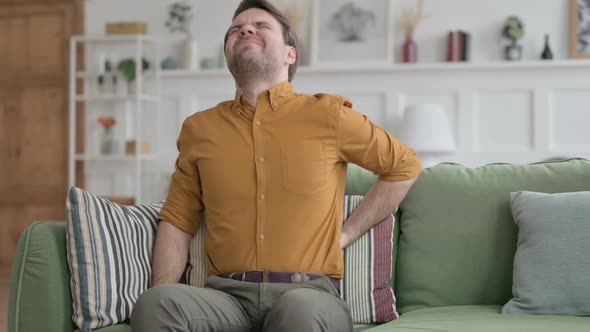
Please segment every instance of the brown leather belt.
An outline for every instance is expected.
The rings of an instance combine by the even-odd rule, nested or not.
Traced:
[[[330,280],[337,290],[339,290],[340,281],[331,277],[322,274],[301,272],[284,272],[262,271],[248,271],[246,272],[232,273],[224,274],[223,277],[241,281],[259,283],[263,282],[274,283],[302,283],[306,281],[318,279],[326,277]]]

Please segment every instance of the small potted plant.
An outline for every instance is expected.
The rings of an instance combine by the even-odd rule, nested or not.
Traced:
[[[113,128],[116,123],[115,117],[110,116],[102,116],[98,118],[98,123],[102,126],[103,130],[100,140],[100,154],[104,155],[108,155],[112,154],[116,152],[116,144],[115,142]]]
[[[128,83],[128,92],[133,95],[136,91],[136,86],[135,81],[137,76],[135,58],[127,58],[122,60],[118,63],[117,68],[126,80]],[[149,62],[144,58],[142,58],[142,71],[147,71],[150,67]]]
[[[192,7],[188,0],[181,1],[177,1],[171,4],[168,8],[168,19],[164,25],[169,29],[170,33],[177,33],[179,32],[185,35],[185,40],[182,46],[182,55],[181,60],[184,67],[182,68],[195,70],[200,68],[199,47],[198,42],[193,37],[191,28],[193,16]]]
[[[505,47],[505,59],[512,61],[517,61],[522,59],[523,50],[521,45],[518,44],[518,41],[524,37],[524,25],[520,18],[513,16],[508,18],[503,29],[503,36],[509,40],[510,44]]]
[[[188,35],[191,33],[190,28],[192,19],[192,15],[191,11],[192,9],[191,5],[183,1],[178,1],[180,2],[175,2],[169,6],[168,19],[165,24],[166,26],[172,33],[177,32],[181,32]]]

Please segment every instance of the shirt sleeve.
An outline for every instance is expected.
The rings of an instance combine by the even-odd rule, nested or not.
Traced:
[[[351,162],[371,171],[377,175],[381,181],[402,181],[417,177],[423,168],[415,152],[396,138],[370,121],[368,117],[353,110],[350,101],[343,101],[340,105],[338,121],[338,149],[341,161]]]
[[[179,154],[175,164],[175,171],[172,176],[168,194],[160,213],[159,219],[170,223],[182,230],[193,235],[196,234],[203,209],[201,183],[195,156],[195,147],[196,141],[194,123],[194,119],[188,118],[183,124],[177,143]]]

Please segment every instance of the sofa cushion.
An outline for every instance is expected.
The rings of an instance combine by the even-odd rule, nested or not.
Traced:
[[[104,328],[95,330],[93,331],[97,332],[131,332],[131,326],[130,326],[126,324],[120,324],[118,325]],[[359,332],[369,330],[376,325],[355,325],[353,329],[354,332]],[[80,332],[80,330],[76,330],[75,332]]]
[[[549,194],[530,192],[516,192],[512,194],[512,212],[516,223],[519,228],[518,237],[518,245],[514,261],[513,298],[503,308],[503,313],[520,314],[590,315],[590,262],[588,258],[590,251],[590,191],[584,192]]]
[[[348,195],[366,195],[368,192],[378,179],[377,175],[373,174],[372,172],[361,167],[355,164],[349,163],[347,167],[347,171],[345,193]]]
[[[390,215],[354,242],[344,250],[344,274],[341,283],[341,296],[350,305],[353,322],[362,324],[381,323],[388,322],[399,317],[396,309],[394,293],[389,283],[392,272],[392,258],[393,230],[395,223],[394,216]],[[347,219],[362,200],[364,196],[356,195],[345,195],[344,218]]]
[[[397,332],[487,332],[553,332],[557,331],[564,332],[578,332],[587,331],[590,324],[590,317],[526,315],[501,315],[502,306],[479,305],[481,306],[456,306],[422,309],[402,314],[400,318],[392,322],[370,329],[371,332],[382,332],[386,331]]]
[[[131,326],[125,323],[121,324],[102,328],[93,330],[93,332],[130,332],[132,331]],[[81,332],[81,330],[77,330],[74,332]]]
[[[71,291],[73,303],[73,320],[82,331],[87,331],[116,324],[127,320],[134,304],[141,293],[148,288],[151,281],[151,258],[157,223],[157,216],[163,203],[158,203],[135,206],[123,206],[93,195],[82,189],[71,187],[66,204],[67,231],[66,235],[67,255],[70,272]]]
[[[19,240],[11,277],[9,300],[8,323],[8,331],[14,332],[37,331],[73,331],[75,327],[72,321],[72,309],[69,282],[69,276],[66,259],[66,253],[65,222],[35,222],[24,231]]]
[[[400,226],[401,230],[396,270],[396,293],[400,314],[423,308],[456,305],[475,305],[480,304],[503,305],[512,297],[512,268],[517,239],[517,228],[513,221],[510,205],[510,193],[516,191],[531,191],[552,193],[590,190],[590,160],[573,159],[568,161],[541,163],[528,165],[496,164],[475,168],[469,168],[454,164],[442,164],[424,170],[400,206],[401,213]]]

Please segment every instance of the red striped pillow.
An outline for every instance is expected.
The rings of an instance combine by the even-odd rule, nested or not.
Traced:
[[[393,231],[395,224],[395,219],[393,213],[346,248],[344,252],[344,261],[345,267],[344,276],[341,282],[341,297],[350,305],[354,324],[361,324],[384,323],[398,318],[395,295],[389,284],[392,273],[392,261]],[[344,222],[364,197],[357,195],[346,195],[344,205]]]

